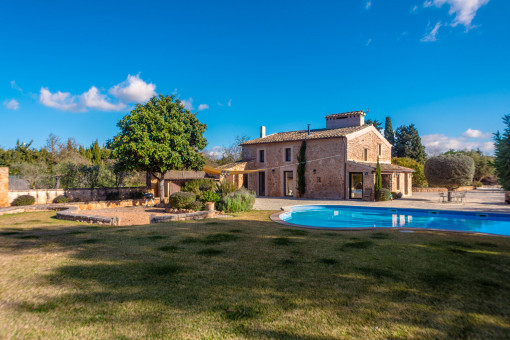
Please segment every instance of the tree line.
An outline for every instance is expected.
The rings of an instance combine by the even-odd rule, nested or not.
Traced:
[[[0,149],[0,166],[9,167],[10,174],[20,178],[32,189],[47,188],[90,188],[136,186],[145,185],[145,174],[132,171],[127,171],[120,166],[119,162],[111,157],[111,151],[104,145],[99,145],[98,139],[89,146],[84,146],[77,143],[73,137],[65,140],[51,133],[46,140],[46,144],[40,148],[33,147],[33,141],[27,142],[17,141],[15,147],[8,149]]]

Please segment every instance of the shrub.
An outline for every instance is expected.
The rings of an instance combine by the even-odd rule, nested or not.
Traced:
[[[393,164],[409,168],[415,170],[412,177],[412,183],[413,187],[427,187],[428,185],[425,177],[424,170],[424,165],[413,159],[405,157],[401,158],[395,157],[391,159]]]
[[[64,195],[59,195],[61,196],[57,196],[53,201],[53,203],[68,203],[70,201],[69,197],[68,197]]]
[[[169,203],[172,208],[179,209],[187,209],[188,205],[196,201],[196,196],[194,193],[186,192],[177,192],[169,196]]]
[[[17,197],[12,203],[12,205],[17,206],[24,206],[31,205],[35,204],[35,197],[34,197],[30,195],[24,195]]]
[[[233,192],[222,198],[222,199],[217,205],[219,210],[227,212],[236,212],[249,211],[252,209],[255,202],[255,195],[251,193],[244,189],[234,192]]]
[[[133,192],[130,194],[130,198],[133,199],[143,199],[144,197],[144,192],[140,191],[135,191],[137,192]]]
[[[189,192],[194,193],[197,197],[201,196],[203,192],[209,191],[213,191],[214,192],[216,188],[216,184],[213,180],[203,178],[205,179],[197,179],[186,182],[182,189],[183,192]]]
[[[227,181],[222,181],[217,184],[216,193],[222,198],[226,197],[228,195],[233,192],[237,191],[237,187],[233,184]]]
[[[201,211],[203,207],[203,203],[199,201],[193,201],[195,202],[188,203],[185,208],[185,209],[189,209],[195,211]]]
[[[375,192],[375,200],[378,201],[386,201],[390,200],[391,193],[388,189],[382,188]]]
[[[483,183],[479,181],[474,181],[473,184],[474,187],[478,188],[483,186]]]
[[[120,196],[119,192],[108,192],[106,196],[106,200],[109,201],[120,200]]]
[[[453,155],[444,155],[432,157],[427,160],[424,167],[425,175],[428,182],[431,186],[444,187],[450,191],[461,186],[468,185],[472,182],[475,170],[474,162],[471,157],[459,154]]]
[[[221,197],[218,194],[211,191],[207,191],[203,192],[199,200],[205,203],[206,202],[212,202],[216,203],[216,202],[220,201]]]

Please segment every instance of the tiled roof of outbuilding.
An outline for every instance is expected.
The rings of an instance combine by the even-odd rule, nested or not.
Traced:
[[[245,145],[260,144],[281,142],[296,141],[319,139],[340,137],[344,137],[350,134],[364,129],[370,126],[365,124],[366,125],[358,126],[341,128],[333,129],[319,129],[311,130],[308,136],[308,130],[304,130],[285,132],[277,133],[269,135],[265,137],[259,138],[242,143],[241,145]]]
[[[381,171],[384,172],[416,172],[414,171],[416,170],[405,167],[393,164],[384,163],[380,163]],[[378,163],[360,162],[352,161],[348,161],[348,163],[365,166],[372,168],[373,171],[375,171],[377,164]]]

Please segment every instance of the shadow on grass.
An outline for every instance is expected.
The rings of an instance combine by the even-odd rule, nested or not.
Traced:
[[[68,293],[37,303],[28,301],[17,305],[20,309],[40,314],[52,312],[52,317],[64,322],[83,323],[83,310],[103,315],[101,319],[92,319],[91,323],[115,322],[114,310],[125,302],[144,303],[147,308],[133,313],[138,318],[152,318],[153,327],[164,321],[152,315],[164,315],[169,310],[179,310],[197,316],[204,313],[240,337],[323,340],[331,338],[300,326],[313,327],[312,321],[294,316],[311,314],[315,318],[329,318],[343,327],[350,327],[342,323],[344,318],[356,324],[385,325],[423,330],[434,329],[444,337],[465,337],[482,338],[488,334],[503,336],[508,330],[499,325],[487,323],[473,328],[474,321],[468,318],[470,313],[510,316],[510,309],[505,302],[510,300],[510,292],[506,283],[510,262],[506,254],[510,249],[510,241],[486,242],[477,237],[452,236],[447,240],[431,235],[351,232],[345,233],[326,233],[319,230],[296,234],[267,221],[231,220],[216,224],[200,222],[143,226],[121,233],[119,228],[73,226],[47,230],[43,228],[18,231],[1,231],[0,236],[0,251],[22,255],[27,248],[43,248],[45,252],[72,250],[73,263],[60,265],[41,279],[42,285],[73,288]],[[481,255],[491,265],[475,266],[476,256],[451,256],[451,249],[483,250],[487,248],[501,250],[501,254]],[[173,237],[178,245],[147,242],[147,234],[158,232],[151,236]],[[264,321],[277,319],[285,321],[280,330],[265,329]],[[445,322],[437,321],[445,308],[454,316]],[[294,236],[309,236],[296,241],[290,237],[282,237],[282,232]],[[440,244],[441,248],[427,248],[428,243]],[[335,327],[323,324],[325,334]],[[457,299],[450,301],[444,297],[454,293]],[[242,235],[233,235],[233,230],[242,230]],[[21,238],[37,234],[37,239]],[[482,293],[490,290],[498,294]],[[367,337],[380,335],[372,332]]]

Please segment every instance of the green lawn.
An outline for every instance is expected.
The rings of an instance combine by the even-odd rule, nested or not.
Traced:
[[[0,216],[0,338],[121,338],[220,339],[231,338],[263,339],[404,338],[510,338],[510,238],[431,232],[402,233],[395,231],[330,232],[289,228],[269,221],[269,212],[256,212],[238,215],[235,219],[197,221],[127,227],[93,226],[54,219],[52,211]]]

